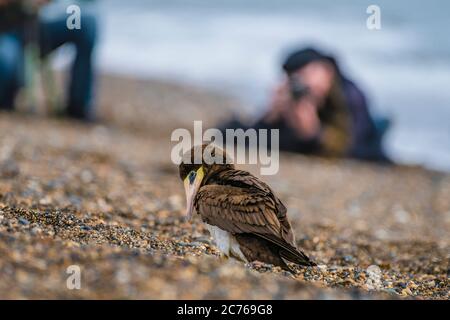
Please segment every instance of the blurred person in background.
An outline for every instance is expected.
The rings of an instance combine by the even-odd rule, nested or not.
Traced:
[[[81,29],[68,29],[66,22],[69,15],[64,11],[50,17],[40,16],[40,12],[51,0],[0,0],[0,109],[13,111],[15,98],[19,89],[25,85],[25,48],[28,43],[35,42],[39,50],[39,54],[43,58],[61,46],[68,43],[73,44],[76,50],[76,55],[71,67],[65,110],[64,114],[69,117],[89,121],[94,119],[93,100],[93,83],[94,79],[93,62],[93,53],[97,32],[95,17],[81,11]]]
[[[280,150],[333,157],[347,157],[382,162],[390,162],[382,147],[382,137],[388,126],[388,121],[384,119],[375,122],[370,114],[364,94],[356,85],[342,74],[335,59],[320,52],[313,48],[306,48],[295,51],[288,56],[282,67],[286,76],[278,85],[271,99],[269,109],[259,120],[249,126],[236,119],[230,121],[221,126],[221,130],[241,128],[245,130],[249,128],[260,129],[280,129],[280,138],[279,144]]]

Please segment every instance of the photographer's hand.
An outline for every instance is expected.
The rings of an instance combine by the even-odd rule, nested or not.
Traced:
[[[317,108],[313,101],[305,97],[305,98],[293,103],[289,113],[285,118],[292,128],[297,132],[298,136],[304,139],[313,139],[317,137],[320,133],[321,127],[321,123],[318,115]]]
[[[284,80],[280,85],[276,87],[272,95],[269,109],[265,116],[264,115],[264,120],[269,123],[273,123],[282,117],[289,107],[291,103],[291,97],[289,85],[288,80]]]
[[[278,120],[281,119],[298,134],[296,135],[303,139],[312,139],[319,135],[321,124],[317,112],[317,108],[316,103],[312,97],[306,96],[299,100],[293,100],[290,86],[289,79],[285,79],[274,91],[269,110],[264,117],[264,121],[268,123],[273,123]]]

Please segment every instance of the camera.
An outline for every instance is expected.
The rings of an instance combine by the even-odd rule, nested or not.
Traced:
[[[294,101],[298,101],[300,99],[304,96],[308,94],[309,90],[309,88],[304,84],[303,83],[299,77],[290,77],[289,80],[291,96]]]

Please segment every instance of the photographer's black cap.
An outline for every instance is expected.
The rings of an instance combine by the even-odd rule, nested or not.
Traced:
[[[305,66],[306,65],[314,61],[326,60],[330,62],[336,67],[336,62],[334,58],[326,55],[315,49],[311,47],[306,47],[308,48],[303,48],[295,51],[288,55],[285,61],[282,66],[283,70],[289,75]]]

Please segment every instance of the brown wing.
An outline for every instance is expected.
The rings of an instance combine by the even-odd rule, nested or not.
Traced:
[[[201,215],[203,221],[208,224],[216,226],[233,234],[252,234],[265,239],[278,246],[280,250],[279,254],[284,258],[295,263],[311,265],[309,258],[296,248],[294,244],[290,241],[293,237],[291,228],[287,219],[281,221],[278,217],[277,203],[273,198],[257,190],[226,185],[207,185],[200,188],[195,200],[196,211]]]
[[[276,197],[274,193],[268,185],[246,171],[240,170],[228,170],[220,174],[220,179],[223,184],[249,189],[253,192],[261,194],[268,198],[267,200],[271,202],[276,209],[274,211],[281,227],[282,237],[289,243],[295,247],[295,240],[290,223],[287,217],[287,209],[278,197]]]
[[[278,266],[285,270],[292,271],[280,255],[280,250],[278,246],[270,241],[252,234],[235,234],[235,238],[239,244],[239,248],[249,262],[255,261],[259,261]]]

